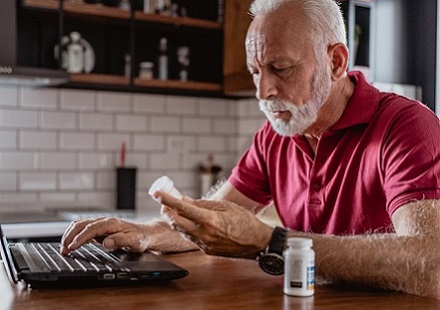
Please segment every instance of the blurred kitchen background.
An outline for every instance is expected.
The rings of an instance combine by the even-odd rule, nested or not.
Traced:
[[[226,178],[241,155],[251,143],[254,134],[264,121],[255,98],[255,89],[247,71],[243,43],[249,20],[247,12],[250,0],[163,1],[149,0],[115,1],[91,0],[8,0],[0,12],[0,223],[43,222],[39,229],[38,236],[58,236],[68,224],[55,227],[56,233],[42,233],[52,228],[46,221],[55,214],[52,210],[83,210],[95,208],[111,211],[117,208],[117,167],[136,167],[134,195],[136,210],[158,214],[159,206],[147,194],[152,181],[163,175],[168,175],[183,194],[195,197],[203,196],[206,187],[201,176],[215,165],[215,179]],[[347,22],[348,42],[351,52],[350,69],[363,71],[371,82],[381,90],[395,92],[423,102],[440,115],[440,62],[438,57],[440,48],[439,4],[437,0],[412,1],[408,0],[340,0],[340,4]],[[7,231],[19,236],[33,235],[36,226],[16,226],[7,226]],[[49,87],[33,87],[52,81],[65,83]],[[13,214],[23,214],[23,220],[9,217]],[[39,219],[35,212],[43,214],[46,219]],[[271,209],[269,221],[276,220]]]

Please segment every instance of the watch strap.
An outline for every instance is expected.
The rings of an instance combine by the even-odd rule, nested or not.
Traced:
[[[288,231],[287,229],[282,227],[276,226],[274,229],[266,252],[269,253],[275,253],[281,255],[282,255],[283,252],[285,247],[287,236]]]

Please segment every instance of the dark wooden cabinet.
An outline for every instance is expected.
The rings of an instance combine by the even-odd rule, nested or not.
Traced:
[[[224,40],[223,70],[224,82],[224,93],[231,95],[246,95],[250,96],[255,95],[255,87],[253,83],[252,78],[247,69],[245,47],[245,38],[251,19],[248,13],[249,7],[251,0],[226,0],[225,5]]]
[[[201,3],[193,1],[177,1],[181,5],[186,5],[187,17],[176,17],[154,14],[145,14],[142,10],[142,5],[136,5],[139,1],[131,1],[132,10],[125,10],[120,8],[86,3],[82,1],[66,0],[17,0],[18,63],[24,66],[55,69],[62,69],[59,59],[61,54],[53,49],[57,45],[63,45],[63,37],[75,31],[92,47],[94,55],[92,72],[70,74],[70,81],[65,86],[75,88],[108,89],[132,91],[180,94],[194,94],[218,96],[223,94],[223,82],[222,65],[223,45],[222,0],[205,0]],[[169,77],[166,81],[157,79],[157,70],[154,68],[154,78],[150,80],[139,78],[139,63],[146,61],[153,62],[156,68],[157,63],[159,40],[165,36],[168,41],[167,55],[169,60]],[[177,62],[176,49],[181,46],[187,46],[190,52],[188,74],[188,81],[180,81],[176,72]],[[126,74],[126,55],[129,55],[130,67],[130,75]]]

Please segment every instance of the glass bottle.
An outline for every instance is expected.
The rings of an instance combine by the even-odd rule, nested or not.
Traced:
[[[168,78],[168,66],[169,62],[167,52],[167,38],[164,37],[160,39],[159,47],[158,68],[158,78],[161,80],[167,80]]]

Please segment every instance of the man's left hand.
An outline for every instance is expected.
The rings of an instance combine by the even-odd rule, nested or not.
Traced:
[[[224,200],[194,200],[188,197],[181,200],[159,191],[154,194],[155,197],[160,199],[163,206],[162,211],[168,218],[171,226],[193,242],[198,245],[201,250],[208,254],[226,256],[250,258],[255,258],[259,252],[263,251],[268,244],[272,234],[273,228],[262,222],[253,214],[249,211],[232,202]]]

